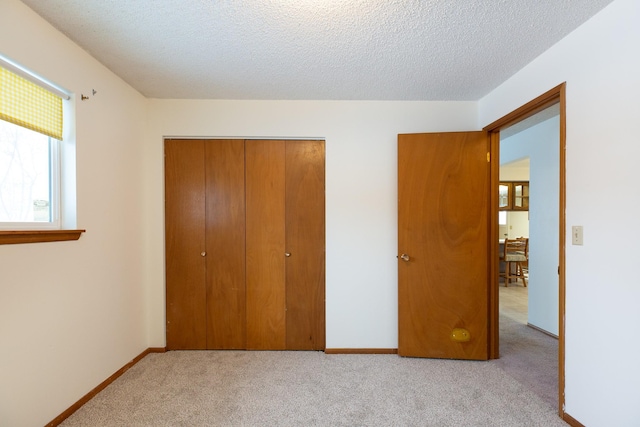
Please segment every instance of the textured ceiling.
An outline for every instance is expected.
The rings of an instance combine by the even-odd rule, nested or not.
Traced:
[[[362,100],[478,100],[604,7],[613,0],[205,0],[21,0],[144,95],[151,98]]]

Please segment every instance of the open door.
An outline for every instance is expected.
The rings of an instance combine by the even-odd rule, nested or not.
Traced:
[[[488,359],[488,339],[489,319],[488,298],[490,271],[488,236],[489,231],[490,187],[489,139],[486,131],[398,135],[398,228],[399,331],[398,354],[402,356],[482,360]]]

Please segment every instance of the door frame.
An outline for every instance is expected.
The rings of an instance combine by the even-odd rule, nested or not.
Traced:
[[[500,160],[499,158],[500,130],[523,120],[559,102],[560,115],[559,132],[560,167],[559,180],[559,252],[558,267],[559,307],[558,366],[558,413],[561,418],[565,419],[564,406],[565,372],[565,310],[566,304],[565,271],[566,220],[565,216],[566,196],[566,81],[560,84],[483,128],[488,134],[490,146],[490,203],[488,243],[490,260],[489,265],[489,319],[488,347],[490,360],[499,358],[499,289],[494,285],[498,282],[499,266],[498,255],[499,251],[498,234],[498,192]]]

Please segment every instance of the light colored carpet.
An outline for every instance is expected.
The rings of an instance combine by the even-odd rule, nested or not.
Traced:
[[[345,426],[493,426],[567,426],[557,415],[557,340],[526,326],[526,312],[522,312],[522,300],[526,301],[526,289],[509,288],[501,291],[501,359],[488,362],[476,362],[407,358],[391,355],[329,355],[319,352],[181,351],[148,355],[64,422],[62,426]]]
[[[321,352],[180,351],[161,354],[150,354],[64,422],[65,426],[346,426],[567,426],[556,414],[556,410],[493,363],[403,358],[393,355],[327,355]]]

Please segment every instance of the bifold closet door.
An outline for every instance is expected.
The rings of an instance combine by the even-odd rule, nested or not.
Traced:
[[[206,323],[207,337],[206,341],[208,349],[246,349],[246,304],[245,281],[245,165],[244,140],[207,140],[205,144],[205,152],[206,248],[206,302],[207,312]]]
[[[238,140],[165,140],[165,187],[167,349],[242,349],[246,347],[245,330],[245,245],[244,196],[244,141]]]
[[[167,334],[167,349],[208,349],[323,350],[325,345],[325,242],[324,141],[242,140],[165,140],[165,183]]]
[[[325,242],[324,141],[307,141],[247,140],[245,146],[247,245],[247,349],[323,350],[325,345]]]
[[[204,140],[165,140],[165,227],[166,267],[166,332],[168,349],[205,349],[207,345],[206,324],[205,257],[201,256],[205,249],[205,193]]]
[[[286,349],[286,339],[285,236],[285,141],[263,140],[246,140],[245,145],[246,205],[247,319],[247,349],[280,350]]]
[[[289,255],[286,259],[286,349],[305,350],[324,350],[325,346],[325,160],[324,141],[309,140],[311,141],[286,141],[286,251]]]

